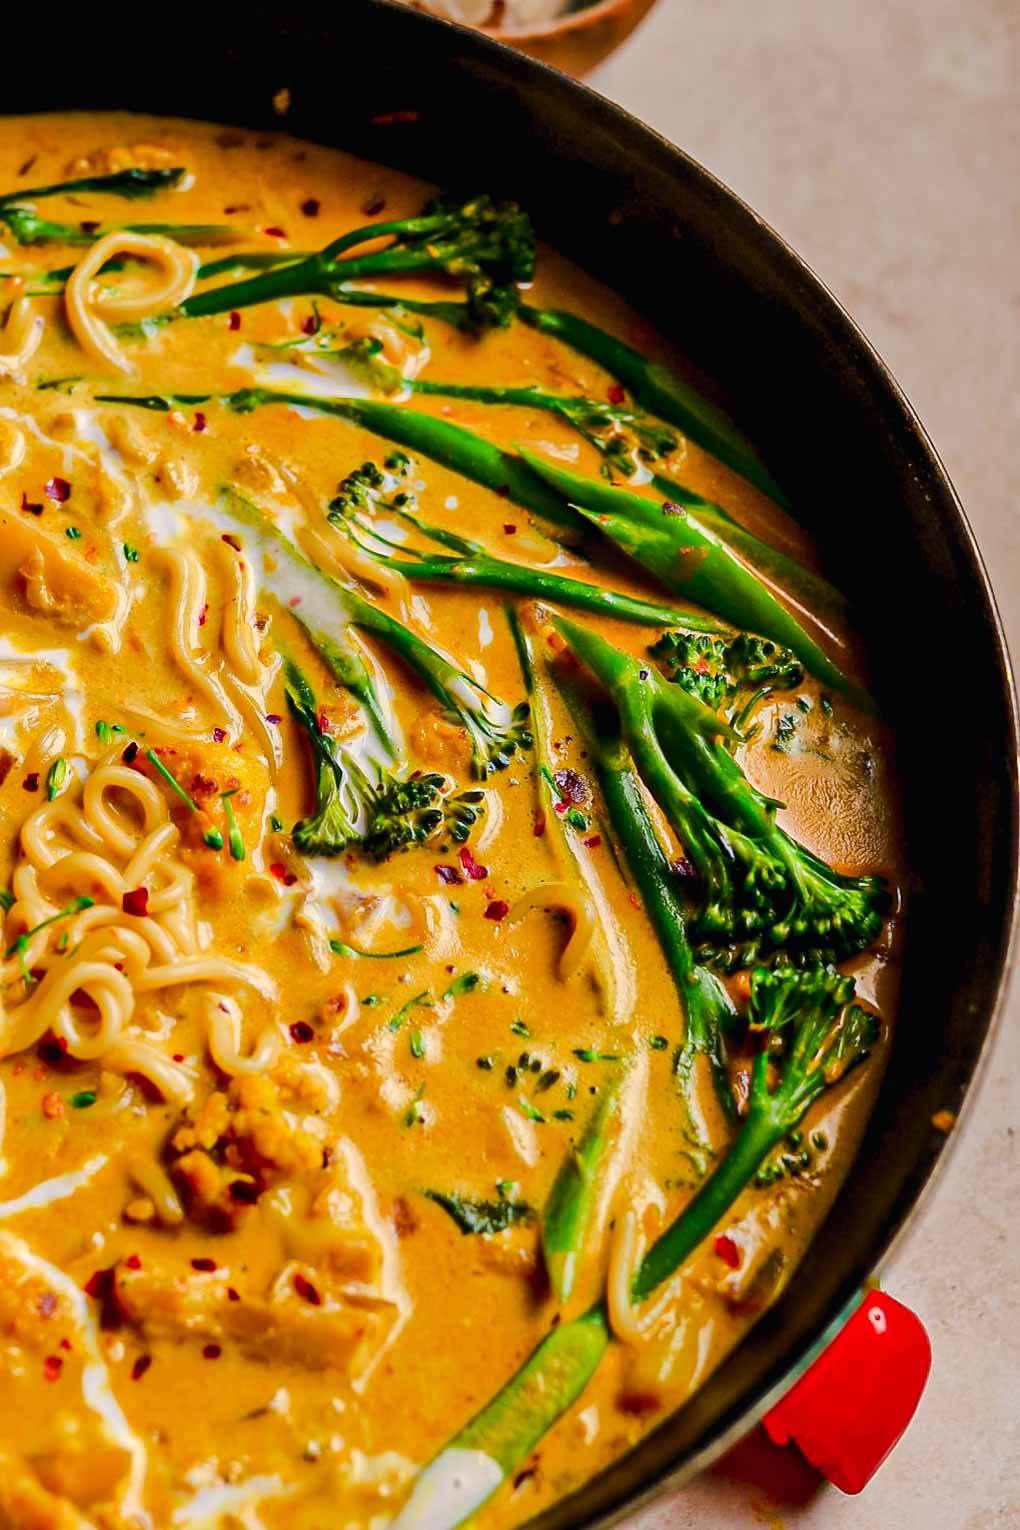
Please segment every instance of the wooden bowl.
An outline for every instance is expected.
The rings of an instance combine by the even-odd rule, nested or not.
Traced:
[[[571,12],[553,21],[518,29],[504,26],[479,28],[483,33],[576,77],[584,76],[618,47],[651,9],[656,0],[595,0],[582,9]]]

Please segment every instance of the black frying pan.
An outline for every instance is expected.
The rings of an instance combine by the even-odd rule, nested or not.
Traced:
[[[622,1459],[540,1519],[547,1528],[605,1523],[668,1481],[691,1475],[748,1428],[781,1393],[910,1218],[947,1147],[929,1122],[937,1109],[960,1110],[988,1041],[1006,977],[1017,884],[1017,725],[1007,654],[989,586],[963,512],[933,447],[890,374],[840,306],[788,247],[726,188],[666,141],[587,89],[489,41],[384,0],[344,0],[343,5],[196,9],[161,37],[143,15],[106,26],[94,10],[67,10],[55,21],[20,7],[4,21],[5,111],[125,107],[273,130],[272,95],[286,85],[293,99],[287,129],[448,185],[511,194],[527,206],[544,238],[627,297],[716,382],[734,414],[760,446],[842,585],[856,600],[873,650],[876,692],[898,732],[911,862],[915,874],[897,1041],[857,1164],[787,1293],[694,1399]]]

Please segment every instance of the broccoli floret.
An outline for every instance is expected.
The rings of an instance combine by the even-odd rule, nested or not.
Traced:
[[[650,654],[658,660],[667,677],[715,712],[728,706],[730,724],[737,731],[742,731],[756,706],[771,693],[798,688],[804,681],[804,669],[792,651],[765,638],[744,631],[729,639],[681,631],[665,633],[650,649]]]
[[[378,773],[374,779],[322,727],[314,695],[306,678],[291,661],[287,661],[287,702],[293,717],[309,740],[316,766],[316,810],[295,825],[292,834],[296,846],[303,854],[333,856],[355,848],[377,863],[400,851],[445,838],[463,845],[484,813],[485,793],[477,788],[454,794],[450,780],[439,773],[416,773],[403,780],[387,773]]]
[[[333,525],[343,528],[352,517],[371,516],[380,510],[398,513],[412,513],[416,503],[413,493],[398,487],[398,481],[406,476],[411,461],[404,453],[394,452],[386,460],[386,473],[374,461],[366,461],[338,483],[337,493],[329,503],[326,517]]]
[[[372,860],[381,861],[399,851],[447,838],[458,844],[465,844],[484,811],[485,792],[476,788],[453,796],[448,778],[438,773],[417,774],[403,781],[389,778],[376,796],[372,813],[362,841],[363,852]]]
[[[555,623],[578,655],[607,688],[619,713],[623,735],[642,778],[670,822],[698,879],[690,925],[698,959],[728,972],[782,952],[809,964],[843,960],[870,946],[879,935],[889,899],[883,878],[874,875],[850,877],[835,871],[780,828],[775,821],[777,803],[754,788],[725,746],[733,734],[719,716],[683,687],[670,683],[597,635],[561,617]]]
[[[479,332],[509,324],[520,305],[519,283],[533,280],[535,257],[534,235],[529,218],[515,203],[498,203],[485,194],[462,203],[434,200],[424,208],[421,221],[433,225],[422,233],[414,231],[398,236],[393,249],[427,253],[431,267],[464,280],[470,327]]]
[[[365,816],[375,799],[375,789],[360,766],[321,726],[314,695],[306,679],[293,663],[287,662],[286,698],[291,714],[310,742],[316,770],[316,811],[295,824],[292,834],[295,845],[303,854],[335,856],[360,842]]]
[[[417,216],[366,225],[336,239],[319,252],[238,282],[192,295],[177,310],[182,316],[195,317],[299,295],[319,294],[341,300],[350,297],[349,283],[373,276],[440,273],[459,279],[465,287],[465,303],[458,305],[464,328],[476,333],[507,325],[520,307],[519,283],[531,281],[534,270],[534,240],[529,218],[515,203],[498,203],[486,195],[459,202],[433,200]],[[382,238],[391,242],[367,254],[356,253],[357,247]]]

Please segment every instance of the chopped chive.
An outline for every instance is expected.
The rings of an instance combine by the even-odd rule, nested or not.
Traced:
[[[420,1029],[416,1029],[411,1033],[410,1040],[410,1050],[413,1057],[417,1059],[423,1058],[425,1054],[424,1036]]]
[[[275,832],[281,832],[283,829],[283,821],[275,814],[271,814],[269,820],[271,829]]]
[[[333,939],[329,943],[331,949],[336,955],[352,958],[383,959],[393,959],[418,954],[424,949],[423,945],[419,944],[389,952],[374,952],[361,949],[339,940]]]
[[[32,936],[55,922],[68,917],[93,906],[94,901],[89,895],[81,895],[71,900],[64,908],[23,933],[7,949],[5,959],[9,959],[19,951],[23,953]]]
[[[361,1000],[362,1004],[367,1007],[377,1006],[382,1000],[383,996],[378,994],[370,994],[364,996]]]
[[[178,796],[183,800],[191,811],[197,814],[201,812],[194,801],[150,747],[145,756]],[[203,841],[206,846],[214,850],[222,850],[224,843],[222,834],[218,829],[212,828],[203,834]],[[231,844],[231,852],[235,859],[244,859],[244,847],[238,831],[237,843],[241,853],[236,855],[233,840]],[[228,827],[232,819],[232,814],[228,813]],[[223,794],[227,797],[233,793]],[[114,725],[116,731],[121,731]]]
[[[584,1062],[617,1062],[621,1059],[619,1054],[606,1054],[590,1048],[575,1048],[572,1055]]]
[[[127,562],[132,563],[137,563],[140,555],[139,550],[127,543],[124,543],[122,548],[123,554]]]
[[[561,1108],[553,1111],[553,1119],[560,1121],[572,1121],[574,1118],[574,1112],[568,1109]]]
[[[388,1028],[395,1032],[401,1028],[412,1008],[420,1006],[429,1007],[433,1003],[430,995],[427,991],[423,991],[407,1001],[391,1018],[388,1023]]]
[[[74,1109],[85,1109],[95,1104],[98,1098],[96,1092],[91,1090],[82,1090],[71,1096],[69,1102]]]
[[[649,1038],[649,1046],[654,1050],[660,1051],[668,1049],[668,1038],[660,1034],[656,1034]]]
[[[63,757],[58,757],[51,766],[47,776],[47,795],[49,801],[54,801],[59,795],[66,781],[68,773],[67,760]]]
[[[243,838],[235,818],[230,799],[238,788],[234,789],[220,794],[223,803],[228,829],[228,838],[231,857],[238,862],[243,861],[245,857],[245,848]]]
[[[510,1025],[511,1032],[523,1038],[530,1038],[531,1032],[523,1020],[517,1017]]]
[[[537,1082],[536,1087],[536,1093],[545,1092],[556,1084],[559,1080],[561,1076],[559,1070],[553,1069],[549,1069],[542,1073]]]
[[[421,1122],[422,1118],[420,1107],[420,1102],[425,1092],[426,1085],[422,1083],[416,1092],[410,1105],[403,1118],[403,1124],[408,1127]]]
[[[531,1102],[522,1095],[518,1097],[517,1104],[523,1115],[528,1119],[533,1122],[544,1124],[546,1119],[542,1114]]]
[[[0,889],[0,908],[6,913],[12,908],[16,900],[12,891],[8,889]]]
[[[65,536],[72,541],[82,538],[82,533],[79,527],[71,525],[65,528]]]
[[[494,1058],[490,1055],[476,1057],[476,1067],[484,1071],[492,1071],[494,1066]]]
[[[145,756],[158,772],[167,782],[178,796],[183,800],[192,812],[199,812],[198,808],[191,797],[157,755],[154,750],[150,748],[146,752]]]
[[[103,720],[98,720],[95,725],[95,732],[98,740],[103,747],[107,747],[112,742],[112,729],[109,723]]]
[[[581,832],[586,831],[589,827],[589,820],[580,810],[573,808],[566,813],[566,821],[573,828]]]
[[[443,999],[453,998],[469,994],[479,987],[484,981],[481,973],[474,971],[470,971],[455,977],[449,986],[442,995]]]

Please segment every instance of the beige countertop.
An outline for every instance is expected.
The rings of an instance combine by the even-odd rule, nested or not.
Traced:
[[[947,463],[988,564],[1014,654],[1020,654],[1020,183],[1020,8],[1011,0],[663,0],[627,45],[596,74],[591,83],[666,134],[728,183],[792,243],[845,304],[896,374]],[[952,1161],[917,1227],[884,1271],[886,1288],[920,1313],[934,1342],[935,1366],[925,1399],[904,1441],[860,1499],[847,1499],[830,1489],[777,1517],[787,1530],[1018,1530],[1020,1521],[1020,990],[1016,983],[998,1042]],[[778,1522],[763,1494],[711,1475],[633,1518],[627,1530],[742,1530]]]

